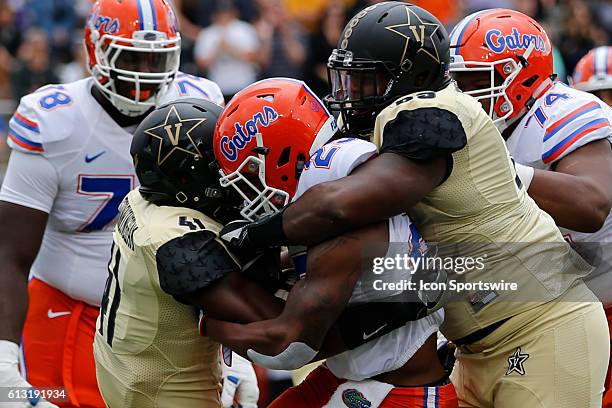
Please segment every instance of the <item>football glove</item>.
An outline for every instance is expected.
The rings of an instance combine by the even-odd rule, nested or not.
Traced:
[[[259,390],[255,372],[251,362],[223,346],[223,355],[231,353],[230,361],[226,361],[224,356],[222,365],[223,373],[223,385],[221,397],[222,408],[230,408],[236,406],[244,408],[257,408],[257,404],[259,397]],[[234,405],[235,400],[238,405]]]
[[[229,243],[237,250],[252,250],[256,248],[277,247],[292,244],[284,232],[283,227],[283,213],[287,207],[285,207],[277,212],[253,222],[248,222],[243,220],[230,222],[224,227],[220,233],[220,238]]]
[[[255,248],[249,245],[240,245],[241,240],[245,239],[246,227],[249,223],[248,221],[238,220],[229,223],[219,232],[219,236],[226,245],[232,254],[237,257],[241,264],[241,271],[249,276],[259,283],[263,287],[276,291],[278,282],[282,282],[280,262],[280,247],[260,248]]]
[[[220,239],[226,244],[228,248],[243,264],[253,259],[258,253],[258,252],[253,246],[248,243],[247,228],[246,228],[250,223],[249,221],[241,220],[236,220],[228,223],[223,227],[219,233]]]
[[[29,389],[34,387],[25,380],[20,374],[18,368],[18,364],[19,346],[11,341],[4,340],[0,340],[0,388],[9,389]],[[0,408],[60,408],[55,405],[43,399],[31,399],[26,402],[12,402],[0,401]],[[5,394],[3,398],[7,397]]]

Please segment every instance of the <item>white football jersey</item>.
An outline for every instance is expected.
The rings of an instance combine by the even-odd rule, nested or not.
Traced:
[[[112,240],[112,232],[118,213],[118,206],[126,194],[138,185],[130,153],[131,133],[136,127],[122,128],[114,121],[92,96],[93,79],[87,78],[68,84],[46,86],[29,95],[23,97],[9,124],[8,144],[13,150],[0,195],[0,200],[47,212],[49,216],[40,250],[31,269],[31,275],[62,291],[71,297],[95,305],[99,305],[107,275],[107,268]],[[224,101],[218,86],[209,80],[179,73],[160,103],[188,97],[205,98],[223,106]]]
[[[431,335],[437,331],[444,318],[443,310],[438,311],[417,321],[409,322],[404,326],[353,349],[327,359],[326,365],[337,377],[358,381],[400,368],[411,358]],[[318,184],[347,176],[359,165],[376,156],[378,150],[374,144],[363,140],[351,138],[344,138],[326,144],[311,156],[300,177],[294,201],[310,188]],[[419,233],[406,215],[398,215],[388,220],[390,243],[408,243],[403,247],[409,255],[424,251],[424,243]],[[373,300],[380,300],[398,293],[387,291],[376,291],[368,285],[362,285],[358,282],[348,304]],[[386,270],[380,278],[385,282],[396,282],[403,279],[410,280],[412,271],[407,269]],[[390,245],[386,257],[394,258],[398,253],[399,245]]]
[[[556,82],[545,94],[536,101],[528,113],[522,119],[507,141],[507,146],[512,156],[517,162],[539,169],[549,170],[553,164],[577,149],[590,142],[602,139],[608,139],[612,144],[612,109],[592,94],[574,89],[560,82]],[[561,229],[565,238],[572,242],[591,242],[612,243],[612,213],[608,217],[603,227],[595,233],[582,233],[569,230]]]

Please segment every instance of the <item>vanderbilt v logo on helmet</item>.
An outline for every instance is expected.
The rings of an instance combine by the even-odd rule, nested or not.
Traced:
[[[406,60],[406,54],[408,50],[410,41],[415,41],[418,45],[417,53],[424,53],[433,59],[435,62],[440,63],[440,58],[436,44],[433,38],[440,26],[440,24],[424,22],[409,6],[405,6],[406,18],[406,23],[391,25],[384,28],[404,38],[405,43],[399,65],[403,66]],[[427,40],[428,44],[424,44]]]
[[[328,61],[328,77],[332,93],[323,98],[330,109],[341,113],[343,130],[352,136],[360,135],[367,136],[373,131],[376,115],[393,101],[402,96],[421,91],[437,91],[445,87],[451,81],[448,74],[449,56],[449,39],[445,28],[435,16],[420,7],[399,1],[390,1],[371,5],[353,16],[342,32],[337,48],[333,50]]]
[[[133,158],[135,168],[140,184],[140,192],[146,200],[159,205],[170,205],[188,207],[208,212],[212,216],[216,217],[231,211],[232,202],[228,200],[218,181],[218,166],[214,157],[212,142],[216,123],[223,108],[211,102],[201,99],[181,99],[154,109],[135,130],[130,152]]]
[[[172,145],[176,146],[178,144],[178,140],[180,131],[182,124],[183,123],[177,123],[172,126],[173,125],[168,125],[164,127],[172,144]],[[174,127],[174,131],[170,130]]]
[[[144,132],[159,140],[158,147],[157,164],[161,165],[177,150],[195,156],[200,156],[202,155],[190,134],[208,119],[203,118],[182,119],[177,111],[176,106],[171,106],[167,113],[163,124],[147,129]],[[179,145],[179,141],[182,136],[190,140],[189,148]]]

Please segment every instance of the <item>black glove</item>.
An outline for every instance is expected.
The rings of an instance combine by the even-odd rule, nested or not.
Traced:
[[[230,222],[223,227],[219,233],[219,236],[229,249],[239,260],[241,264],[241,271],[256,281],[262,286],[269,289],[274,292],[281,281],[280,252],[280,247],[267,247],[263,248],[257,247],[248,243],[248,227],[252,223],[244,220],[236,220]]]
[[[244,220],[234,221],[227,224],[219,234],[222,240],[231,244],[234,249],[239,250],[252,250],[256,248],[264,248],[286,246],[293,243],[288,240],[284,233],[283,226],[283,214],[286,207],[280,211],[272,215],[264,217],[257,221],[253,222],[249,222]]]
[[[243,264],[253,259],[258,252],[254,246],[248,244],[247,227],[251,222],[244,220],[236,220],[228,223],[223,227],[219,233],[220,239],[226,244],[228,248],[241,262]]]

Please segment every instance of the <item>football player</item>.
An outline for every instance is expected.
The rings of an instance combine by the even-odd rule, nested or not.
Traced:
[[[468,16],[456,26],[451,35],[451,69],[461,89],[478,99],[500,129],[510,152],[517,165],[517,171],[523,184],[539,206],[550,214],[561,228],[565,238],[574,245],[582,245],[583,253],[592,253],[591,261],[601,266],[589,284],[608,308],[612,305],[612,251],[607,247],[612,241],[612,184],[612,150],[610,144],[612,140],[612,109],[594,95],[571,88],[561,82],[554,82],[552,47],[546,32],[536,21],[516,11],[497,9],[479,12]],[[609,47],[600,47],[587,54],[577,66],[574,80],[576,89],[601,93],[606,96],[604,89],[612,86],[611,77],[606,75],[607,67],[612,66],[612,56],[608,56]]]
[[[0,196],[0,223],[7,232],[0,237],[0,253],[3,260],[0,283],[0,387],[63,387],[66,402],[60,406],[104,407],[96,382],[92,346],[96,320],[103,291],[114,225],[121,200],[137,183],[129,150],[131,133],[147,112],[163,101],[192,96],[223,103],[222,95],[217,85],[205,79],[190,76],[179,72],[180,38],[174,13],[167,0],[100,0],[95,2],[85,28],[85,43],[91,74],[88,78],[67,84],[46,86],[23,98],[11,120],[8,141],[12,151]],[[25,379],[18,372],[18,345],[22,345],[23,359],[20,363]]]
[[[573,87],[593,94],[612,107],[612,47],[606,46],[601,46],[590,51],[577,63],[573,76]],[[610,392],[612,380],[612,357],[608,367],[608,373],[606,379],[606,390],[604,395],[603,408],[612,408],[612,392]],[[612,307],[606,303],[606,313],[608,320],[608,324],[612,337]],[[604,238],[603,244],[609,244],[612,240],[612,231],[608,231],[607,235],[599,238]],[[611,256],[609,249],[604,247],[604,254]],[[604,291],[611,292],[609,287],[604,286]],[[612,265],[612,260],[607,259],[607,265]]]
[[[245,202],[241,215],[252,219],[279,209],[317,184],[346,176],[377,154],[376,145],[356,138],[342,138],[315,149],[335,131],[334,120],[322,103],[303,82],[287,79],[269,79],[249,86],[235,96],[219,119],[214,144],[216,157],[222,172],[221,185],[234,187]],[[420,256],[425,250],[422,238],[407,216],[401,215],[308,249],[289,248],[297,274],[304,277],[290,290],[283,312],[273,319],[245,324],[223,322],[208,315],[202,324],[206,334],[248,356],[256,363],[274,369],[295,369],[322,355],[339,354],[330,350],[320,353],[325,339],[335,336],[327,333],[337,319],[342,326],[358,326],[357,320],[348,318],[348,313],[357,313],[358,319],[367,323],[373,313],[383,313],[376,302],[391,302],[400,291],[376,291],[373,287],[374,274],[366,267],[373,256],[391,258],[406,251],[412,256]],[[372,407],[431,407],[457,407],[456,394],[437,358],[435,335],[443,319],[443,312],[439,310],[419,320],[392,326],[396,329],[383,332],[393,321],[374,322],[371,328],[343,333],[343,340],[351,350],[329,358],[299,385],[286,392],[273,403],[272,407],[320,407],[357,401]],[[410,281],[413,271],[390,268],[382,277],[384,282]],[[402,312],[398,303],[396,310],[388,310],[389,319]],[[314,140],[313,147],[303,145],[305,141]],[[339,314],[349,304],[345,314]],[[364,253],[370,247],[372,254]]]
[[[612,107],[612,47],[608,46],[602,46],[589,51],[585,56],[581,58],[577,64],[572,78],[573,87],[593,94]]]
[[[219,386],[220,375],[219,344],[198,335],[198,310],[186,304],[190,298],[219,278],[239,268],[236,260],[216,237],[220,220],[236,217],[239,212],[232,212],[233,202],[219,185],[212,147],[214,128],[222,107],[202,99],[182,99],[160,107],[146,117],[135,131],[131,151],[140,186],[127,195],[122,204],[112,246],[109,273],[102,300],[94,344],[98,384],[108,407],[185,407],[220,406]],[[233,318],[232,311],[242,318],[263,318],[275,315],[274,303],[269,310],[260,302],[257,309],[245,307],[257,292],[249,291],[250,297],[241,298],[236,290],[230,292],[232,280],[217,285],[215,293],[206,299],[206,310],[218,316]],[[239,387],[241,405],[246,408],[255,408],[258,397],[257,387]],[[245,380],[255,377],[252,367],[237,356],[230,365],[241,364],[252,372]],[[245,378],[235,377],[224,380],[234,383]],[[230,408],[233,402],[231,398],[222,405]]]
[[[236,247],[244,248],[291,243],[309,245],[406,211],[427,242],[443,242],[451,244],[439,255],[486,256],[492,261],[483,268],[465,272],[461,277],[470,283],[513,278],[519,291],[465,290],[458,299],[445,305],[445,319],[440,331],[461,349],[457,356],[456,383],[460,406],[557,407],[595,406],[601,402],[601,391],[607,363],[601,353],[607,353],[609,342],[602,306],[580,278],[588,273],[591,267],[566,244],[553,219],[530,199],[516,173],[500,133],[476,100],[458,90],[448,74],[450,56],[448,36],[442,24],[426,10],[404,3],[391,1],[372,5],[355,15],[346,26],[328,64],[332,87],[331,106],[341,111],[345,127],[352,132],[374,127],[374,141],[381,153],[347,177],[315,186],[279,213],[244,227]],[[551,368],[561,366],[572,367],[566,371]],[[471,243],[469,254],[461,247]]]

